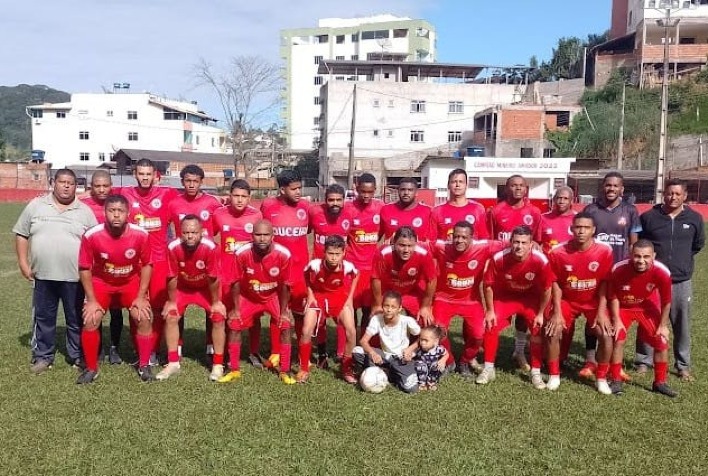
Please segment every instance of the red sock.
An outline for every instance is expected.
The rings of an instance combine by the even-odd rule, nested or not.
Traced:
[[[602,379],[606,380],[610,365],[609,363],[597,363],[596,377],[598,380]]]
[[[498,351],[499,339],[498,331],[494,330],[485,332],[483,340],[484,350],[484,362],[493,364],[495,363],[497,351]]]
[[[341,357],[344,353],[344,350],[346,346],[346,331],[343,325],[339,324],[336,326],[337,332],[337,341],[336,354]]]
[[[260,320],[256,320],[253,325],[248,331],[249,335],[249,354],[258,354],[259,352],[261,332],[261,325]]]
[[[271,354],[280,354],[280,329],[277,322],[275,318],[271,318],[270,323],[270,328],[271,350]]]
[[[346,375],[351,373],[352,372],[353,360],[351,355],[343,355],[342,360],[342,374]]]
[[[555,376],[559,376],[560,374],[560,364],[559,360],[555,359],[557,360],[549,360],[547,363],[549,375]]]
[[[312,348],[312,342],[302,343],[299,346],[299,358],[300,370],[306,372],[308,371]]]
[[[470,363],[477,356],[481,342],[479,339],[470,338],[464,345],[462,355],[460,359],[461,363]],[[447,351],[452,355],[450,350]]]
[[[137,350],[139,363],[139,367],[143,367],[149,364],[150,355],[154,347],[154,334],[151,333],[147,335],[137,334],[136,336]]]
[[[542,365],[543,361],[543,344],[540,342],[537,343],[532,341],[530,344],[530,365],[532,369],[540,369]]]
[[[610,378],[614,381],[620,381],[621,379],[622,363],[610,363]]]
[[[100,334],[98,329],[90,330],[84,330],[81,331],[81,344],[83,349],[86,367],[88,370],[97,371],[98,369],[98,353],[100,345]]]
[[[222,354],[218,354],[214,353],[213,356],[212,361],[213,365],[223,365],[224,360],[224,356],[222,352]]]
[[[567,331],[563,332],[560,347],[560,361],[565,361],[568,359],[569,353],[573,338],[573,333],[569,330],[565,330]]]
[[[654,361],[654,384],[661,384],[666,383],[668,371],[668,362],[658,362]]]
[[[284,344],[286,343],[281,343],[280,348],[280,372],[290,372],[291,362],[291,343]]]
[[[228,344],[229,356],[229,367],[231,371],[236,371],[240,369],[240,364],[241,342],[231,342]]]
[[[173,351],[168,351],[168,362],[171,363],[179,363],[179,354],[177,350]]]

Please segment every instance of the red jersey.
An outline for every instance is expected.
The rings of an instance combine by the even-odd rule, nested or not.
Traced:
[[[427,205],[420,203],[416,203],[414,207],[410,209],[403,209],[396,203],[390,203],[385,205],[381,208],[380,215],[381,234],[386,242],[390,241],[395,233],[400,227],[405,226],[411,227],[417,234],[418,242],[435,241],[435,233],[432,232],[431,225],[431,217],[432,209]]]
[[[368,271],[372,269],[373,258],[377,251],[377,246],[381,235],[380,218],[381,210],[383,206],[383,202],[373,198],[370,203],[366,205],[357,200],[352,202],[352,211],[353,215],[352,224],[349,230],[346,253],[348,260],[354,264],[360,270],[364,270]]]
[[[302,271],[309,260],[309,252],[307,236],[309,227],[308,214],[308,202],[300,199],[297,204],[291,205],[278,198],[268,198],[261,204],[261,211],[264,219],[268,220],[273,224],[274,241],[288,249],[291,253],[292,269],[302,275]]]
[[[652,267],[644,272],[640,273],[635,270],[630,260],[623,260],[614,265],[611,272],[609,299],[618,299],[621,308],[637,309],[642,307],[642,305],[655,291],[659,291],[659,297],[662,308],[672,301],[672,282],[669,269],[658,261],[654,261]]]
[[[220,234],[220,242],[219,246],[220,254],[220,276],[227,282],[231,282],[234,272],[235,266],[234,257],[237,250],[242,246],[252,241],[252,235],[254,224],[263,217],[261,212],[251,206],[247,206],[239,216],[231,206],[225,206],[218,209],[213,213],[212,220],[212,228],[215,236]]]
[[[188,214],[196,215],[199,219],[203,228],[203,236],[209,238],[213,237],[215,233],[213,227],[212,216],[216,210],[222,207],[218,199],[211,195],[203,193],[191,199],[185,194],[181,194],[171,200],[168,206],[169,218],[174,227],[176,235],[179,235],[180,225],[181,220]]]
[[[89,196],[81,199],[81,201],[89,207],[94,214],[99,224],[105,223],[105,214],[104,203],[100,203],[95,200],[93,196]]]
[[[310,227],[314,234],[313,255],[314,258],[324,258],[324,242],[327,237],[333,235],[340,235],[346,240],[353,217],[351,204],[346,202],[340,213],[335,218],[327,213],[325,204],[318,204],[314,205],[309,208],[309,221]]]
[[[554,277],[547,258],[540,251],[532,250],[527,258],[523,261],[518,261],[513,255],[510,247],[495,254],[489,262],[484,278],[485,285],[492,286],[495,298],[501,297],[512,298],[537,296],[551,287]]]
[[[358,270],[351,262],[344,260],[338,268],[333,270],[329,268],[323,259],[314,259],[309,262],[305,269],[306,280],[310,288],[315,293],[336,293],[341,294],[345,299],[348,294],[352,284],[353,279],[358,275]]]
[[[167,261],[167,236],[169,220],[169,213],[168,208],[169,204],[178,194],[176,189],[165,187],[153,186],[145,193],[137,187],[125,187],[121,189],[121,194],[129,201],[129,221],[139,226],[148,232],[153,262]]]
[[[290,284],[291,264],[291,253],[282,245],[274,243],[270,251],[263,257],[254,251],[253,245],[249,243],[239,248],[235,256],[235,281],[239,282],[241,295],[252,302],[264,303],[278,296],[279,289],[286,284]]]
[[[561,243],[565,243],[573,238],[572,229],[573,220],[576,213],[575,211],[565,214],[560,214],[550,211],[541,215],[537,229],[534,236],[534,240],[538,243],[542,245],[542,249],[544,253],[548,254],[553,247]]]
[[[139,276],[143,266],[151,263],[151,254],[147,232],[135,225],[128,224],[123,233],[119,237],[115,237],[110,234],[104,224],[99,224],[86,231],[82,238],[79,255],[79,269],[91,271],[93,278],[114,286],[121,286],[126,284],[135,276]]]
[[[501,201],[490,210],[489,217],[489,227],[494,239],[507,242],[511,239],[511,232],[518,226],[524,225],[530,228],[534,237],[540,221],[541,214],[539,209],[528,201],[528,199],[524,199],[522,207],[517,208],[513,207],[505,201]]]
[[[387,245],[380,249],[374,258],[371,279],[380,279],[382,292],[393,290],[398,292],[402,295],[409,294],[419,289],[419,283],[428,282],[436,278],[435,264],[431,252],[420,246],[416,246],[410,258],[406,261],[401,260],[395,253],[392,245]]]
[[[460,253],[456,251],[453,244],[438,239],[434,250],[437,263],[438,277],[435,298],[441,300],[458,302],[481,301],[479,286],[483,279],[485,267],[489,259],[504,248],[504,244],[500,241],[482,240],[472,242],[466,251]]]
[[[177,285],[178,289],[201,290],[208,288],[209,284],[209,278],[216,278],[218,274],[218,251],[215,243],[207,238],[202,238],[196,249],[189,251],[182,243],[180,239],[173,240],[168,246],[168,278],[177,278]]]
[[[487,227],[485,210],[483,206],[477,202],[472,200],[468,200],[467,204],[461,207],[453,205],[449,202],[439,205],[432,209],[431,220],[431,232],[436,239],[451,242],[455,223],[461,221],[466,221],[474,226],[473,239],[487,239],[490,235]]]
[[[562,299],[576,305],[583,305],[596,308],[599,299],[598,292],[600,283],[608,279],[613,265],[613,256],[612,247],[602,242],[596,241],[586,250],[582,251],[577,249],[570,243],[564,243],[553,248],[548,255],[549,261],[557,282],[562,292]]]

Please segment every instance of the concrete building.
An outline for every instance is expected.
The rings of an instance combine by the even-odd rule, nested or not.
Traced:
[[[217,121],[199,110],[197,104],[171,100],[147,93],[94,93],[88,94],[72,94],[70,102],[27,106],[27,113],[31,118],[33,151],[44,151],[43,157],[54,169],[69,166],[96,166],[111,160],[120,148],[188,152],[217,153],[226,151],[226,133],[215,125]],[[33,156],[42,155],[36,152]]]
[[[320,88],[328,79],[317,71],[321,60],[364,60],[396,57],[419,62],[434,62],[436,57],[436,34],[433,26],[426,21],[388,15],[346,19],[334,18],[320,19],[316,28],[300,28],[281,31],[281,56],[285,63],[283,67],[283,78],[285,82],[281,115],[286,127],[289,148],[303,150],[317,148],[320,138],[318,124],[320,113]],[[367,78],[348,75],[340,80],[359,80]]]

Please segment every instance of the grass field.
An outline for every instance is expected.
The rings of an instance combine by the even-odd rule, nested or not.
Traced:
[[[143,474],[187,475],[226,474],[249,475],[429,474],[434,475],[498,474],[703,475],[708,471],[708,445],[705,434],[708,423],[708,322],[708,254],[701,255],[694,283],[694,358],[697,383],[681,384],[673,375],[669,381],[681,394],[675,401],[648,392],[652,377],[637,378],[621,397],[603,397],[586,384],[565,378],[558,392],[535,391],[523,377],[511,371],[509,359],[511,340],[507,332],[502,344],[497,382],[482,388],[453,375],[443,382],[438,392],[409,395],[390,389],[380,395],[364,394],[336,379],[331,372],[315,371],[308,385],[285,387],[273,375],[245,366],[245,377],[236,384],[218,386],[209,382],[202,362],[203,320],[192,315],[187,324],[186,358],[181,376],[163,383],[141,384],[130,366],[103,366],[99,380],[91,386],[75,386],[76,373],[58,356],[54,369],[38,377],[29,374],[30,285],[16,272],[12,226],[22,207],[18,205],[0,205],[0,274],[3,283],[0,294],[0,474],[74,475]],[[453,340],[460,346],[459,324],[453,331]],[[121,353],[130,358],[134,352],[124,345]],[[579,339],[573,349],[576,360],[581,348]]]

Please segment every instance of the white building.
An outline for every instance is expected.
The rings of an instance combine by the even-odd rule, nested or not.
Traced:
[[[318,121],[320,116],[319,89],[327,80],[325,76],[318,73],[318,65],[323,60],[363,60],[394,57],[412,61],[431,62],[435,61],[436,37],[434,27],[426,21],[388,15],[346,19],[332,18],[318,20],[318,28],[300,28],[281,31],[281,56],[285,62],[283,69],[284,87],[281,115],[286,126],[286,132],[290,148],[304,150],[317,148],[319,139]],[[357,79],[349,75],[348,80]]]
[[[45,151],[44,159],[52,164],[53,168],[72,166],[96,166],[111,160],[115,152],[122,148],[151,150],[214,153],[226,152],[226,133],[215,125],[216,120],[199,110],[196,104],[171,100],[147,93],[96,93],[84,94],[72,94],[70,102],[27,106],[27,113],[32,119],[32,150]]]

